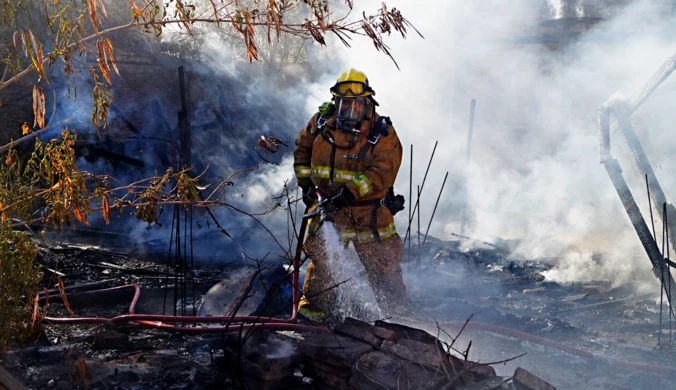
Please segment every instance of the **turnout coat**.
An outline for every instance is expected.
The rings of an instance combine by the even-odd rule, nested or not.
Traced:
[[[384,240],[396,234],[393,216],[387,207],[377,201],[384,199],[388,188],[393,186],[401,164],[402,156],[402,147],[395,129],[388,120],[388,134],[376,138],[370,135],[371,124],[381,118],[378,114],[362,123],[359,134],[344,133],[335,128],[335,114],[324,122],[319,112],[310,119],[297,138],[294,153],[294,168],[299,186],[315,185],[323,194],[330,194],[345,184],[355,197],[355,205],[346,207],[334,214],[335,224],[344,242],[354,241],[361,243]]]

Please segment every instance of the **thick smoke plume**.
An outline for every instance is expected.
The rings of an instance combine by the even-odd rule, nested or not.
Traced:
[[[546,276],[557,281],[611,280],[615,283],[638,282],[645,289],[659,291],[648,261],[603,167],[598,162],[596,119],[597,108],[612,96],[629,99],[676,48],[671,23],[671,1],[631,1],[609,7],[593,1],[516,0],[507,1],[389,1],[388,6],[399,8],[424,36],[424,40],[411,33],[406,41],[394,37],[387,42],[401,70],[386,56],[375,51],[369,40],[355,39],[347,49],[332,41],[328,53],[308,42],[307,66],[285,66],[282,79],[271,75],[280,68],[238,64],[236,48],[225,47],[218,36],[203,33],[200,44],[206,54],[198,67],[192,64],[195,113],[192,124],[203,124],[212,119],[211,109],[218,108],[218,92],[224,89],[236,109],[228,119],[245,142],[239,147],[228,133],[194,132],[197,161],[211,172],[211,179],[225,176],[237,169],[260,135],[274,135],[290,143],[322,102],[330,99],[329,89],[340,72],[353,67],[366,71],[376,92],[381,114],[391,116],[406,151],[395,189],[408,197],[410,144],[414,145],[413,186],[420,185],[435,141],[439,144],[421,200],[423,233],[446,171],[450,176],[429,234],[450,240],[459,230],[459,212],[466,198],[470,208],[466,235],[494,242],[507,242],[518,257],[548,260],[554,267]],[[676,144],[669,136],[668,127],[676,115],[669,105],[673,85],[669,79],[633,118],[634,124],[668,198],[676,192],[676,176],[669,174]],[[235,182],[231,192],[235,206],[260,211],[274,205],[286,182],[294,191],[291,148],[275,156],[276,165],[270,165]],[[223,209],[217,213],[227,231],[233,232],[237,242],[260,257],[281,252],[256,222]],[[238,259],[239,245],[206,225],[206,215],[196,217],[202,228],[196,230],[207,258]],[[641,178],[632,168],[625,146],[614,136],[613,147],[638,202],[647,217],[647,200]],[[289,238],[286,211],[280,210],[260,218],[278,237]],[[163,227],[147,230],[137,224],[133,236],[142,242],[167,240],[170,224],[164,215]],[[470,164],[465,163],[469,101],[478,100]],[[173,126],[179,96],[168,89],[156,94]],[[139,102],[126,98],[117,106],[123,113],[138,111]],[[380,7],[380,1],[359,1],[355,14]],[[399,232],[406,232],[408,212],[404,211],[396,217]],[[136,126],[151,131],[157,118]],[[168,73],[160,77],[175,78],[175,74]]]
[[[345,65],[365,70],[377,92],[381,114],[391,116],[406,150],[396,190],[408,195],[409,147],[414,144],[413,186],[420,184],[435,140],[440,142],[422,198],[422,215],[425,228],[446,170],[451,175],[430,233],[446,239],[459,232],[459,208],[464,198],[464,176],[468,172],[469,235],[491,241],[510,240],[516,256],[549,260],[555,267],[546,276],[559,282],[609,280],[615,283],[638,282],[656,293],[659,288],[638,240],[602,165],[598,164],[596,108],[617,93],[626,98],[635,93],[676,49],[670,22],[671,2],[636,1],[624,6],[605,7],[572,1],[548,2],[521,0],[506,2],[423,1],[391,3],[403,10],[426,38],[391,43],[401,71],[366,44],[357,43],[341,54]],[[668,169],[675,143],[666,136],[673,110],[668,110],[667,86],[663,95],[653,97],[633,119],[667,195],[676,193],[676,184]],[[566,43],[547,43],[549,18],[583,16],[603,19]],[[649,215],[642,177],[631,168],[631,160],[618,136],[613,138],[613,147],[645,216]],[[469,103],[472,98],[478,99],[470,165],[465,164]],[[407,215],[397,216],[398,229],[405,232]]]

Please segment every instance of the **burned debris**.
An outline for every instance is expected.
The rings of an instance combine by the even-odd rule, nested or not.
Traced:
[[[350,19],[353,1],[344,2],[345,20],[329,2],[131,1],[127,2],[60,0],[38,8],[30,2],[4,1],[0,26],[0,130],[0,389],[271,389],[370,390],[374,389],[513,390],[671,388],[676,378],[676,341],[671,252],[676,235],[674,207],[668,201],[668,170],[660,184],[653,154],[636,113],[676,68],[676,57],[671,57],[632,99],[616,94],[595,112],[593,108],[624,68],[611,68],[603,85],[602,72],[576,56],[599,58],[577,48],[600,43],[594,31],[617,21],[610,7],[627,19],[639,8],[623,7],[632,1],[549,0],[531,9],[495,4],[515,26],[503,26],[475,1],[449,6],[454,15],[442,23],[462,32],[449,47],[431,46],[430,52],[453,55],[453,72],[438,78],[440,96],[430,95],[431,60],[418,70],[421,79],[353,69],[341,73],[321,107],[312,89],[324,83],[328,73],[353,66],[328,45],[331,34],[347,45],[350,35],[363,35],[394,60],[384,37],[416,31],[398,9],[382,4],[376,15]],[[611,183],[622,201],[596,213],[588,211],[610,200],[591,200],[578,187],[588,186],[598,172],[575,172],[591,159],[582,153],[597,113],[601,162],[612,182],[595,184],[593,195],[607,195]],[[647,268],[624,267],[638,258],[614,234],[628,229],[627,215],[643,247],[658,281],[646,282]],[[622,171],[619,160],[629,154],[645,183],[646,202],[631,192],[638,179]],[[602,244],[590,233],[588,225],[599,226],[612,241]],[[577,179],[554,187],[559,167]],[[626,212],[606,223],[600,221],[621,204]],[[628,150],[610,146],[617,133],[625,138]],[[415,150],[430,148],[431,156],[414,160]],[[397,195],[403,180],[408,179],[408,197]],[[574,277],[565,276],[565,264],[580,268]],[[93,92],[75,99],[76,84]],[[503,210],[512,196],[525,205]],[[381,65],[359,52],[359,59],[371,67]],[[441,2],[424,17],[443,15]],[[568,197],[586,204],[572,211]],[[484,165],[487,150],[498,163]],[[509,31],[513,38],[483,33]],[[611,274],[622,268],[625,280]],[[509,46],[516,59],[502,53]]]

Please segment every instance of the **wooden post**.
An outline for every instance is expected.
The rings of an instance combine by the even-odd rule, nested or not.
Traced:
[[[185,76],[184,67],[180,66],[178,69],[179,84],[181,104],[181,110],[178,114],[179,135],[181,148],[181,156],[183,160],[183,164],[186,166],[191,166],[191,143],[190,116],[189,85],[187,85]]]
[[[24,390],[27,388],[15,378],[7,371],[4,368],[0,366],[0,389],[15,390]]]

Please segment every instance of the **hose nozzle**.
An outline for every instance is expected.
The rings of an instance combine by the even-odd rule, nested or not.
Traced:
[[[317,210],[319,214],[320,218],[320,223],[329,222],[335,222],[332,215],[333,211],[330,203],[329,198],[319,195],[318,198],[318,205]]]
[[[334,222],[332,214],[338,209],[330,203],[330,199],[326,196],[318,191],[315,194],[317,198],[318,203],[316,209],[311,213],[305,214],[302,219],[309,219],[314,217],[319,216],[319,223],[321,224],[325,222]]]

